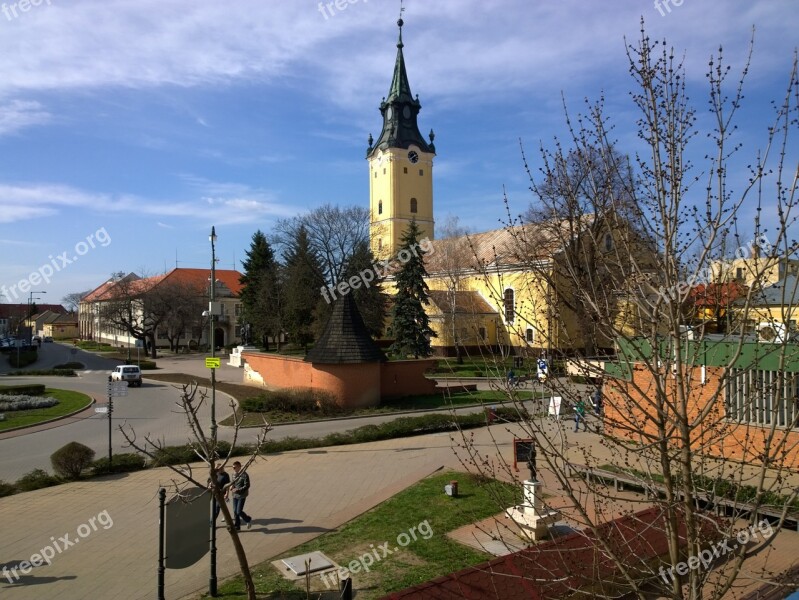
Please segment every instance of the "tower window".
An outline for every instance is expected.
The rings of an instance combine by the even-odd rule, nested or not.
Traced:
[[[515,303],[514,292],[512,288],[507,288],[504,292],[504,306],[505,318],[506,322],[511,323],[514,321],[515,313]]]
[[[377,177],[378,174],[376,170],[374,173],[374,178],[378,178]]]
[[[378,213],[379,215],[382,214],[383,208],[383,204],[381,199],[378,204]]]
[[[417,213],[418,207],[417,199],[415,198],[411,198],[410,201],[410,212],[413,213]]]
[[[613,238],[611,234],[607,233],[605,236],[605,250],[608,251],[612,250],[613,244]]]
[[[379,251],[382,250],[382,246],[383,246],[382,242],[382,238],[378,238],[378,249]]]
[[[383,168],[383,173],[385,176],[386,172],[386,168]]]
[[[422,176],[424,175],[424,170],[422,169],[419,170],[419,175]]]
[[[403,167],[404,173],[405,174],[409,173],[408,172],[408,168],[407,167]]]

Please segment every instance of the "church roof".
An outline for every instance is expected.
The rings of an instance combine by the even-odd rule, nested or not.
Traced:
[[[351,294],[345,294],[337,299],[334,304],[332,313],[321,336],[312,350],[308,352],[304,360],[316,364],[332,364],[382,362],[386,360],[385,356],[372,339],[368,332],[361,315]]]
[[[453,310],[453,295],[454,297],[454,310],[455,314],[463,314],[467,315],[486,314],[496,315],[497,311],[489,305],[487,301],[476,291],[458,291],[452,292],[445,290],[430,290],[428,294],[431,301],[443,314],[452,314]]]
[[[529,267],[532,261],[545,261],[550,260],[563,249],[563,242],[573,234],[569,232],[569,221],[552,220],[544,223],[529,223],[453,238],[446,238],[432,241],[432,252],[425,254],[425,264],[429,274],[446,273],[455,270],[480,270],[488,267],[497,268]],[[586,216],[586,223],[593,218]]]

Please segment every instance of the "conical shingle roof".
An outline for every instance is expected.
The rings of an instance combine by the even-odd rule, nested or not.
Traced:
[[[351,295],[347,294],[338,298],[334,304],[332,314],[323,332],[315,346],[307,355],[304,361],[319,364],[363,363],[385,361],[385,356],[372,339],[366,328],[361,315]]]

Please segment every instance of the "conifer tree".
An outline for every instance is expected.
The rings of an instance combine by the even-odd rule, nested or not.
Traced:
[[[324,282],[319,259],[312,249],[307,230],[301,226],[297,231],[296,236],[285,255],[284,285],[286,302],[285,307],[285,324],[291,340],[306,348],[308,343],[312,342],[314,338],[314,313],[320,297],[320,291]]]
[[[424,307],[429,305],[428,287],[424,280],[427,274],[424,264],[423,252],[418,243],[420,232],[414,218],[401,238],[401,245],[397,255],[401,265],[396,275],[396,285],[397,289],[392,310],[392,322],[388,334],[395,339],[389,351],[394,355],[403,358],[412,355],[416,358],[427,357],[432,354],[430,338],[437,336],[429,325],[429,320]]]
[[[242,305],[241,324],[250,323],[253,329],[254,338],[260,341],[261,345],[267,349],[269,336],[279,337],[281,326],[281,303],[279,269],[274,253],[264,234],[259,230],[253,235],[250,248],[246,253],[246,259],[242,263],[245,272],[239,280],[243,286],[240,295]]]

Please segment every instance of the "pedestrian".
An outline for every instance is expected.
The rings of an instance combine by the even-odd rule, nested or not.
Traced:
[[[585,416],[586,406],[584,400],[578,398],[575,405],[574,410],[575,428],[574,432],[578,432],[580,422],[582,421],[584,427],[584,431],[587,431],[587,425],[585,420]]]
[[[222,463],[217,470],[217,485],[218,489],[223,490],[227,500],[227,489],[231,481],[230,476],[226,471]],[[217,503],[215,495],[213,498],[213,507],[214,521],[215,523],[221,511],[221,506]],[[212,487],[209,477],[208,486],[210,490]]]
[[[240,529],[242,518],[247,525],[248,530],[251,526],[252,518],[244,512],[244,507],[250,488],[250,483],[249,474],[242,470],[240,461],[235,461],[233,464],[234,475],[232,481],[229,485],[229,489],[232,493],[233,508],[234,514],[234,527],[238,532]]]
[[[597,387],[592,396],[594,411],[598,417],[602,417],[602,412],[603,404],[601,387]]]

